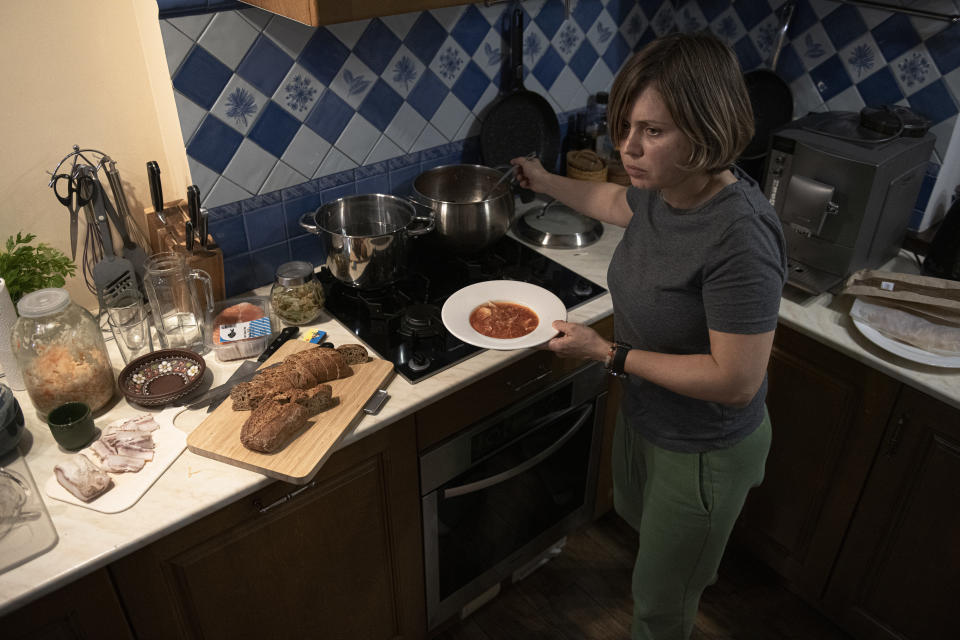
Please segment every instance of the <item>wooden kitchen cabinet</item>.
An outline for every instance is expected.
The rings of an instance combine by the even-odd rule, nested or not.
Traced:
[[[782,324],[777,331],[770,362],[767,403],[773,426],[773,437],[764,482],[750,492],[735,532],[735,539],[791,583],[793,589],[814,603],[821,597],[880,442],[900,384],[888,377]]]
[[[137,638],[259,638],[390,639],[423,637],[425,617],[416,443],[412,417],[391,425],[335,453],[312,482],[302,487],[279,482],[236,502],[112,564],[110,570]]]
[[[328,24],[332,24],[376,17],[467,4],[471,4],[466,0],[340,0],[336,1],[322,0],[244,0],[246,3],[314,27]]]
[[[858,639],[927,640],[957,637],[957,595],[960,590],[960,412],[908,387],[903,387],[847,535],[825,598],[826,608],[837,621]]]
[[[58,590],[4,616],[0,620],[0,631],[6,640],[56,640],[97,638],[132,639],[132,634],[106,569],[100,569],[69,584]]]

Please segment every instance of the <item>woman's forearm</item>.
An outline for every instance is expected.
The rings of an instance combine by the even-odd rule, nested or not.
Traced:
[[[545,179],[546,189],[542,189],[546,194],[557,199],[577,211],[592,218],[626,228],[632,215],[626,200],[626,187],[613,183],[577,180],[554,174]]]

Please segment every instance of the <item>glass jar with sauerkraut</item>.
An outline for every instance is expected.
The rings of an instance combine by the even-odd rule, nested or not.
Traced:
[[[68,292],[60,288],[46,288],[27,294],[17,302],[18,317],[11,335],[11,345],[22,373],[27,392],[36,409],[44,416],[51,410],[67,402],[80,401],[86,403],[93,412],[104,406],[113,396],[115,389],[114,375],[101,332],[93,316],[71,300]]]
[[[313,266],[309,261],[292,261],[282,264],[277,268],[275,282],[271,289],[271,302],[274,312],[286,323],[292,325],[307,325],[319,318],[325,300],[322,287],[315,276]]]

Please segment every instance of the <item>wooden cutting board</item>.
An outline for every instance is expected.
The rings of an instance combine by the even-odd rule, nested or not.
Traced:
[[[189,450],[199,455],[258,472],[277,479],[296,484],[305,484],[310,481],[331,454],[335,445],[362,417],[362,407],[376,391],[384,386],[394,373],[392,363],[375,358],[366,363],[351,366],[354,375],[328,382],[333,390],[333,396],[339,400],[337,405],[312,417],[309,425],[279,451],[269,454],[251,451],[240,443],[240,430],[251,412],[232,410],[232,401],[228,398],[188,435],[187,444]],[[285,342],[263,365],[267,366],[280,362],[294,352],[317,347],[312,344],[298,340]]]

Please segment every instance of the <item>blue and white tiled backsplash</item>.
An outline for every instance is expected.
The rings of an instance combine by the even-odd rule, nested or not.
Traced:
[[[211,232],[224,251],[228,296],[271,282],[277,265],[295,258],[322,264],[318,240],[298,226],[300,216],[335,198],[358,193],[408,193],[412,180],[424,170],[443,164],[480,161],[478,139],[483,111],[498,95],[512,5],[482,3],[312,28],[252,7],[161,20],[161,28],[192,177],[211,213]],[[921,215],[951,137],[960,99],[960,25],[828,0],[798,0],[777,70],[794,92],[796,118],[811,111],[848,110],[893,103],[907,106],[932,120],[937,142],[917,208]],[[607,89],[624,59],[651,39],[675,29],[690,31],[708,28],[733,46],[745,71],[764,66],[774,44],[780,0],[578,0],[566,19],[562,0],[524,1],[524,86],[545,96],[558,114],[563,135],[573,114],[586,108],[589,96]],[[899,1],[955,15],[955,0]]]

